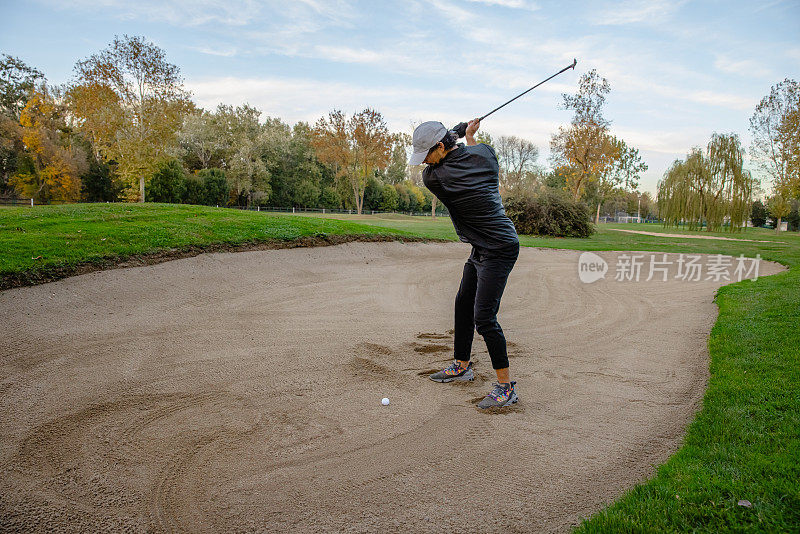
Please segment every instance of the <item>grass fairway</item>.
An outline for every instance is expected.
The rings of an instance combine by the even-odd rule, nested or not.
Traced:
[[[682,448],[648,481],[635,488],[577,528],[579,532],[724,531],[800,532],[800,283],[800,235],[753,228],[739,234],[692,232],[650,224],[601,225],[597,234],[587,239],[520,237],[524,246],[585,250],[628,250],[743,255],[780,262],[790,268],[785,273],[721,287],[716,298],[720,313],[709,340],[711,374],[702,409],[690,425]],[[282,215],[198,207],[147,204],[143,205],[87,205],[0,209],[0,272],[16,273],[64,262],[79,262],[123,254],[141,254],[155,250],[218,242],[238,243],[255,240],[286,239],[317,233],[376,233],[456,240],[450,219],[400,216]],[[765,243],[676,238],[614,232],[615,228],[679,234],[710,235],[769,241]],[[751,507],[738,506],[739,499],[751,502]]]

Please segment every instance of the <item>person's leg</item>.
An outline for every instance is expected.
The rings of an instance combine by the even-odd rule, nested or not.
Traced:
[[[474,308],[474,316],[475,326],[479,334],[483,337],[499,382],[509,384],[510,380],[506,340],[497,318],[501,298],[507,282],[508,277],[516,261],[519,252],[518,248],[509,252],[498,254],[490,254],[482,259],[477,268],[477,284]]]
[[[462,368],[467,366],[470,358],[475,329],[474,316],[474,308],[478,278],[476,266],[473,262],[476,252],[474,248],[464,266],[461,283],[455,300],[454,317],[454,359],[458,361]]]

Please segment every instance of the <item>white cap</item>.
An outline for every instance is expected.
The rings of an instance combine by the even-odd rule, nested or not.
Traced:
[[[441,122],[435,121],[429,121],[421,124],[414,130],[412,144],[413,148],[413,152],[408,164],[411,165],[418,165],[422,164],[431,148],[440,142],[444,137],[448,130]]]

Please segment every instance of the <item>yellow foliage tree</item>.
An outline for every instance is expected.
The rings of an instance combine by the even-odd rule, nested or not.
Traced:
[[[35,198],[40,201],[59,201],[72,202],[80,200],[81,190],[80,175],[87,170],[86,159],[82,149],[73,145],[65,120],[66,112],[64,106],[57,102],[44,85],[41,89],[34,90],[20,114],[20,125],[22,132],[22,144],[32,164],[32,171],[22,171],[11,177],[10,183],[21,196]]]
[[[183,88],[179,68],[167,62],[163,50],[141,37],[126,35],[122,38],[116,37],[109,48],[76,64],[77,81],[69,90],[74,114],[81,122],[80,127],[90,133],[98,152],[117,162],[117,172],[128,187],[124,193],[128,199],[144,202],[146,177],[152,174],[159,162],[177,152],[177,135],[185,115],[194,108],[189,95]]]

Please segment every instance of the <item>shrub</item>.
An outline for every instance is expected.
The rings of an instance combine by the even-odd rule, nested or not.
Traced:
[[[188,204],[201,205],[205,203],[206,190],[202,178],[195,174],[193,174],[186,177],[183,202]]]
[[[588,237],[594,233],[595,229],[591,222],[590,210],[583,204],[556,193],[547,192],[537,197],[527,194],[520,194],[510,195],[504,202],[506,213],[513,222],[519,234],[555,236],[556,237]]]
[[[185,172],[180,162],[176,160],[170,160],[170,161],[160,164],[146,188],[145,196],[145,200],[149,202],[180,203],[185,193]]]
[[[203,182],[205,193],[202,203],[211,206],[218,205],[223,206],[227,205],[230,198],[230,188],[224,171],[218,168],[212,168],[199,171],[198,176]]]

